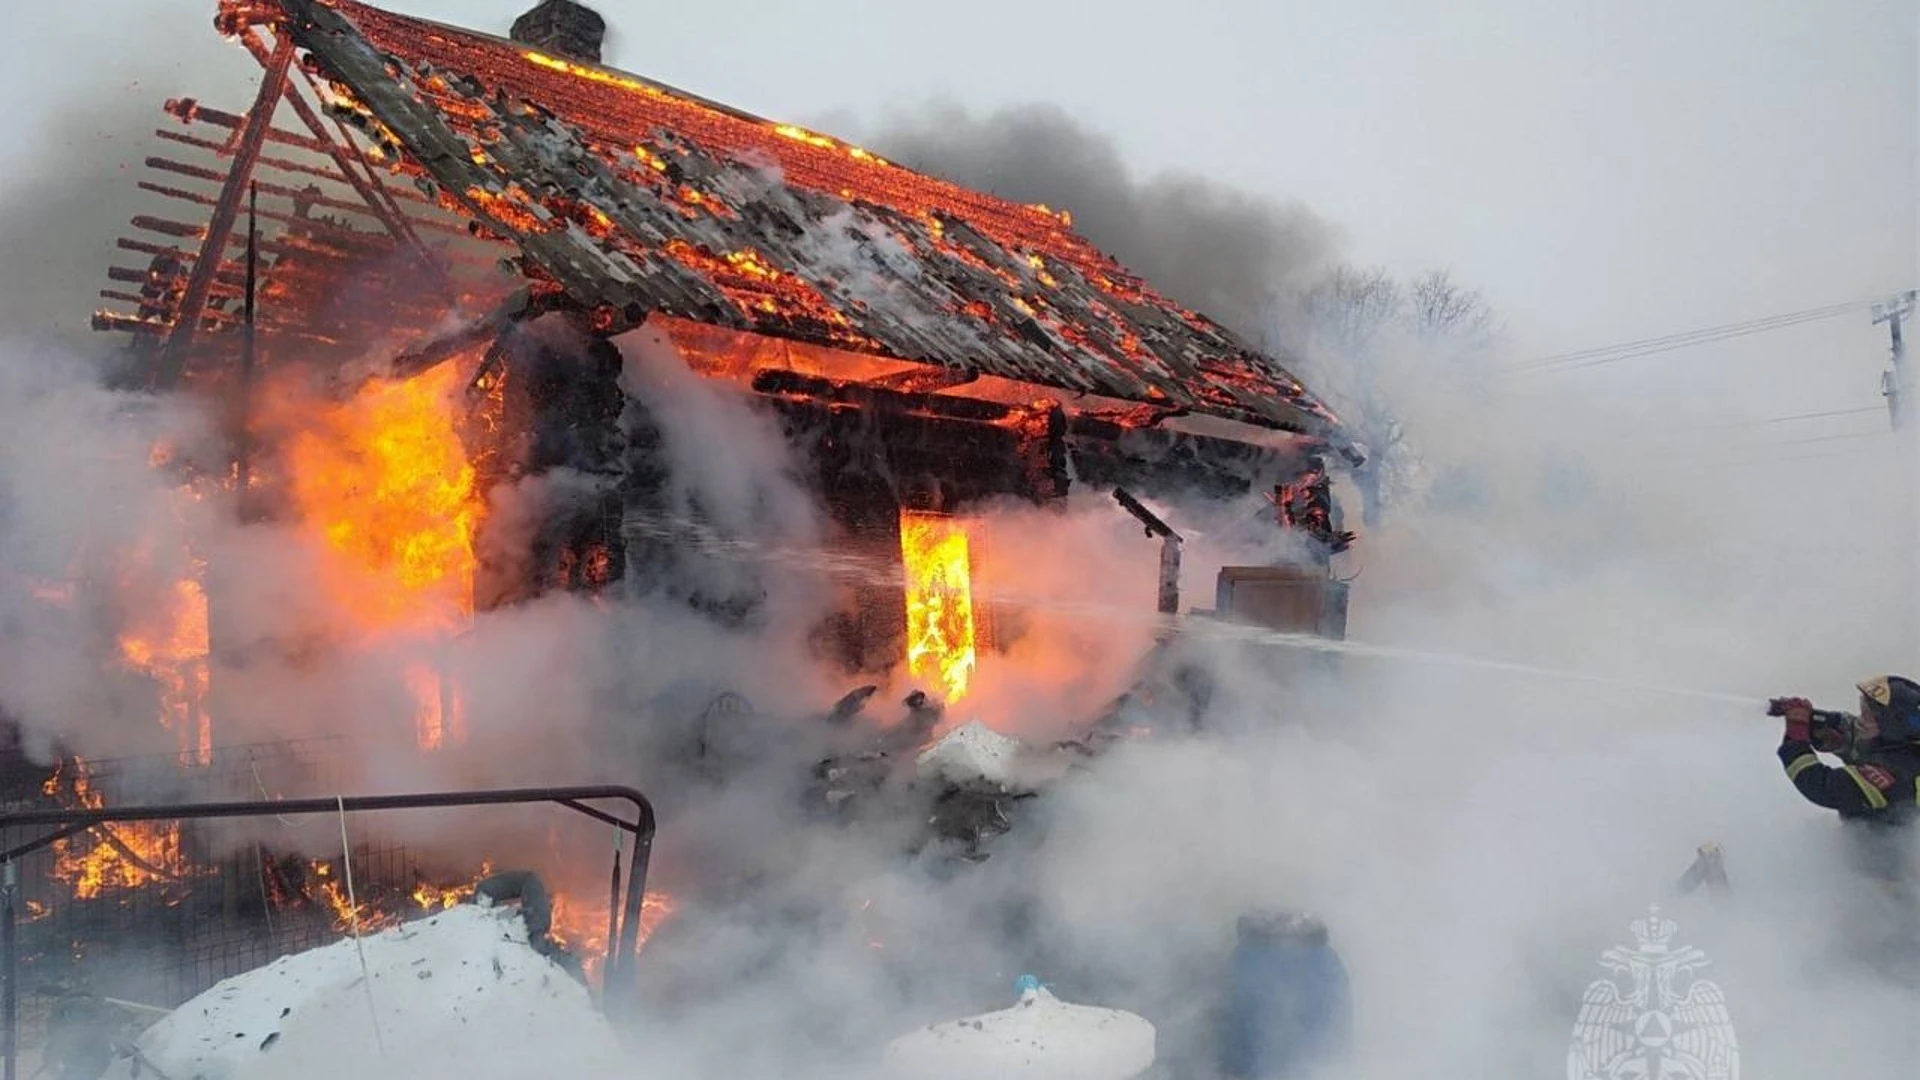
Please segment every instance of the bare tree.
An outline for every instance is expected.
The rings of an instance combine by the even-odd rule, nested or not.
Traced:
[[[1376,346],[1380,335],[1400,320],[1408,302],[1407,296],[1397,281],[1381,269],[1363,270],[1342,265],[1306,291],[1300,306],[1306,319],[1305,332],[1319,344],[1325,344],[1347,355],[1365,355]]]
[[[1445,270],[1433,270],[1404,283],[1383,269],[1339,266],[1304,290],[1277,298],[1267,325],[1266,343],[1303,366],[1302,375],[1331,405],[1367,450],[1369,461],[1354,474],[1362,496],[1364,524],[1378,526],[1387,508],[1411,494],[1422,461],[1410,442],[1402,406],[1410,384],[1438,377],[1466,382],[1475,379],[1475,361],[1493,346],[1498,332],[1493,314],[1480,292],[1459,286]]]
[[[1409,286],[1406,318],[1410,329],[1421,341],[1432,344],[1449,343],[1458,347],[1479,350],[1489,347],[1495,335],[1494,317],[1483,296],[1476,290],[1466,289],[1456,284],[1447,270],[1432,270],[1415,279]]]

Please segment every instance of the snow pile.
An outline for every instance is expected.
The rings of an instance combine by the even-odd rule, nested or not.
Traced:
[[[884,1074],[887,1080],[1127,1080],[1145,1073],[1156,1060],[1155,1029],[1144,1018],[1122,1011],[1064,1004],[1042,987],[1026,989],[1017,1005],[1007,1010],[932,1026],[894,1041],[886,1050]]]
[[[123,1064],[109,1076],[163,1075],[204,1080],[304,1080],[308,1077],[365,1080],[470,1080],[477,1076],[631,1076],[634,1070],[583,986],[527,944],[524,924],[513,908],[486,910],[466,905],[362,939],[369,980],[363,980],[360,953],[352,939],[289,957],[218,984],[149,1029],[138,1045],[151,1070]]]

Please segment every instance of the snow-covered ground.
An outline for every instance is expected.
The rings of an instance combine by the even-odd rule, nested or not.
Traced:
[[[138,1044],[150,1068],[176,1080],[298,1080],[309,1077],[350,1080],[403,1077],[413,1080],[473,1080],[478,1077],[580,1078],[632,1076],[635,1068],[582,985],[529,946],[517,909],[462,906],[355,941],[347,939],[226,980],[182,1006],[143,1035]],[[123,1080],[153,1072],[122,1062],[108,1077]]]

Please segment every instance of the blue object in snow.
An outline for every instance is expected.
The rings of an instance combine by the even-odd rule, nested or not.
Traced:
[[[1024,997],[1030,992],[1040,990],[1044,984],[1033,974],[1023,974],[1015,980],[1016,997]]]
[[[1325,926],[1311,915],[1249,915],[1240,920],[1237,945],[1232,959],[1228,1002],[1217,1050],[1217,1065],[1226,1076],[1242,1080],[1294,1080],[1346,1054],[1351,1039],[1351,1002],[1347,971],[1329,942]]]

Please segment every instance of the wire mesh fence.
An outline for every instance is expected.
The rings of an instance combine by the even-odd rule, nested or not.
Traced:
[[[145,822],[94,826],[21,857],[12,869],[18,884],[20,989],[28,996],[80,991],[164,1007],[176,1006],[221,981],[283,956],[329,943],[357,928],[371,932],[417,905],[424,879],[412,852],[373,836],[351,846],[354,892],[350,903],[341,856],[315,859],[296,852],[274,829],[241,830],[219,822]],[[67,758],[51,769],[6,768],[0,801],[11,807],[87,807],[237,800],[308,794],[332,789],[346,747],[337,739],[313,739],[220,749],[205,763],[185,764],[175,755],[89,760]],[[10,848],[46,834],[45,828],[0,828],[0,843]]]

